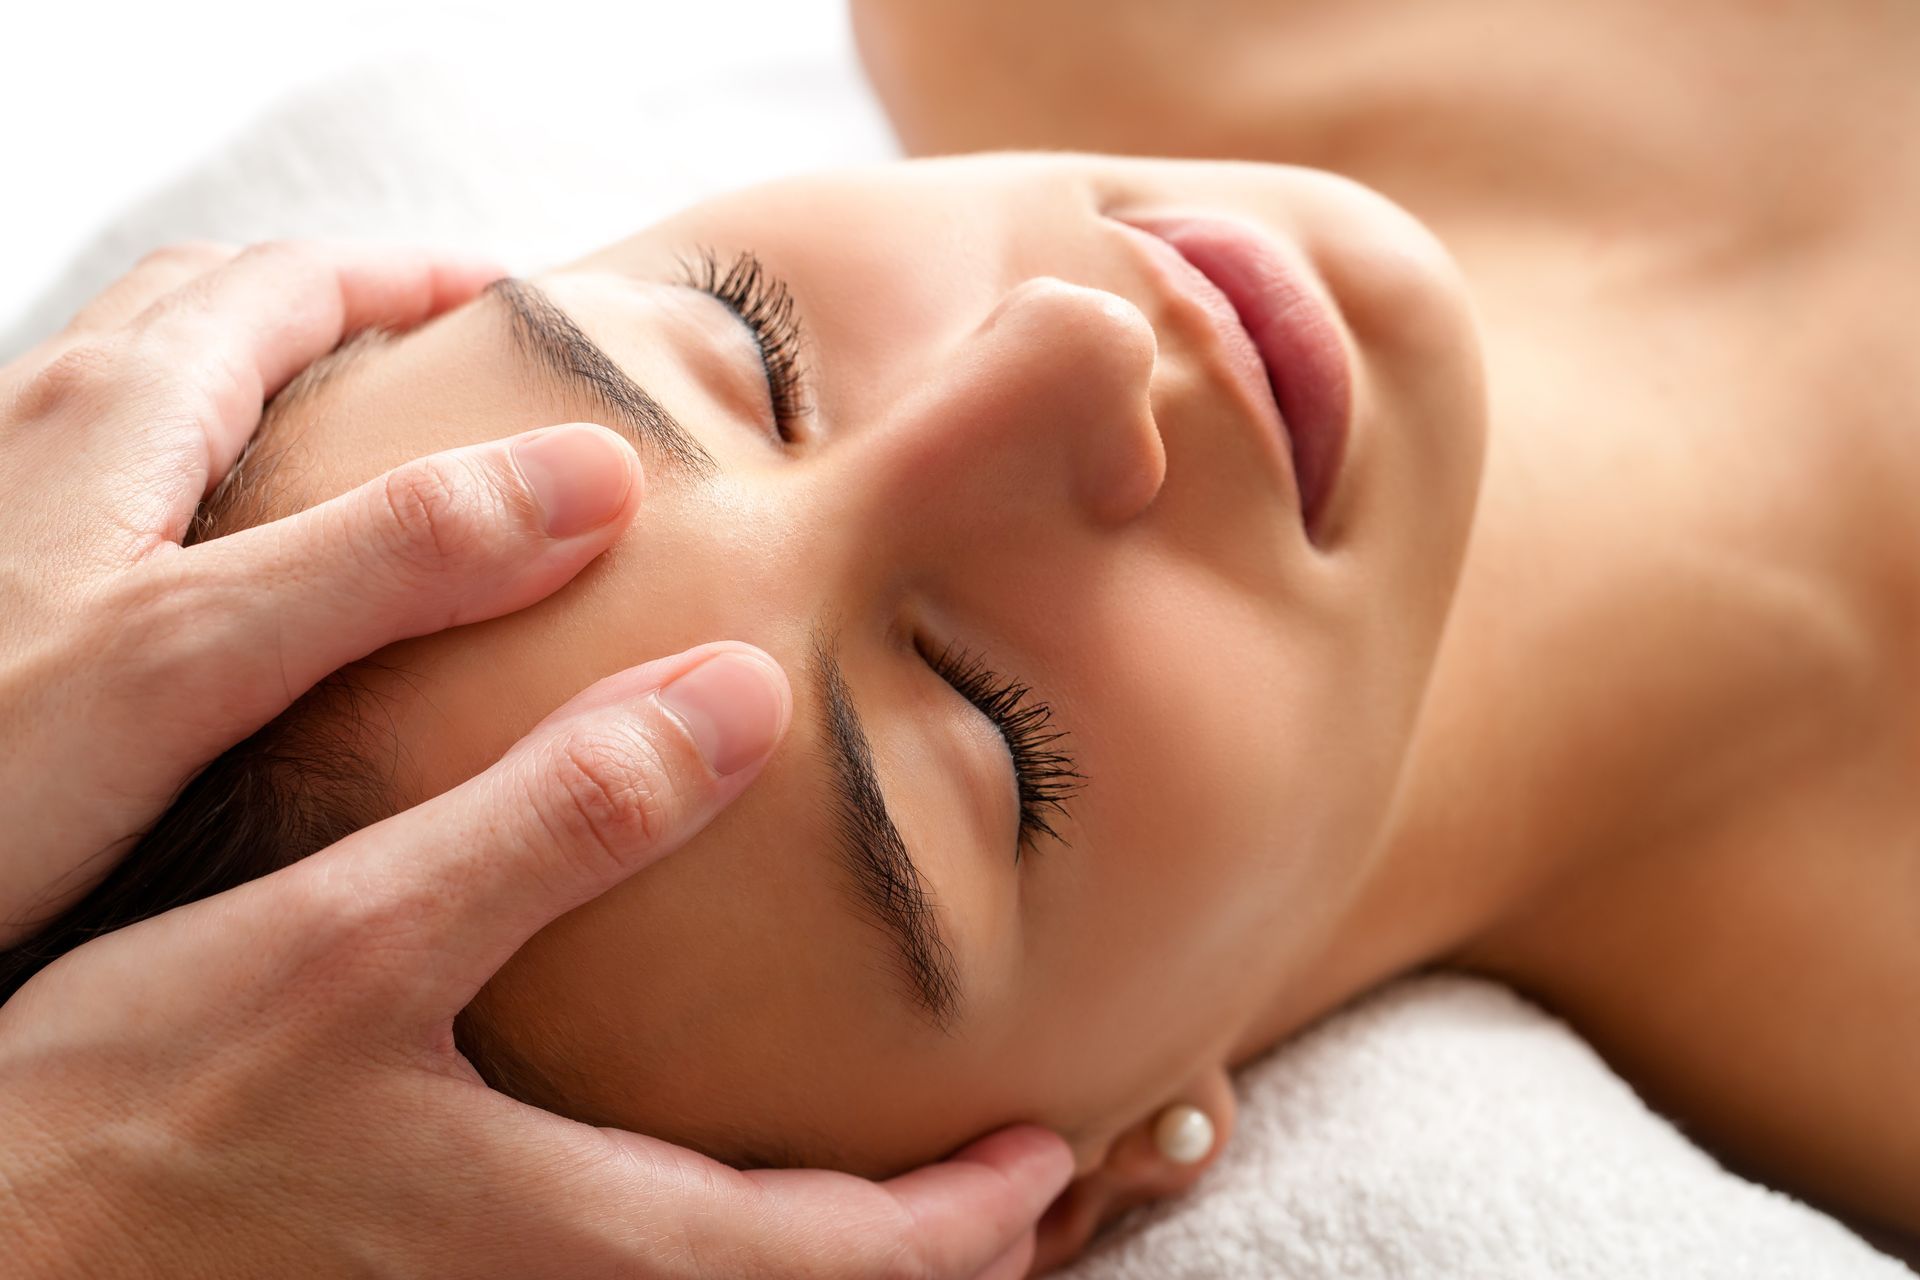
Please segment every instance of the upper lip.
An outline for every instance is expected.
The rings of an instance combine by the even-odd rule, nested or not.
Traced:
[[[1227,381],[1229,394],[1239,399],[1269,455],[1281,468],[1297,508],[1303,501],[1291,454],[1291,438],[1270,383],[1265,361],[1227,294],[1167,240],[1122,218],[1105,215],[1136,244],[1155,278],[1160,282],[1172,309],[1187,314],[1190,323],[1204,328],[1209,361]]]

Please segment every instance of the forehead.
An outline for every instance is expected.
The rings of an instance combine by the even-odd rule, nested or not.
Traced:
[[[818,550],[833,507],[809,524],[755,483],[758,441],[725,413],[727,389],[656,341],[659,326],[679,325],[675,344],[702,338],[700,314],[654,307],[643,325],[620,320],[633,296],[621,278],[668,271],[679,251],[703,242],[756,249],[806,297],[807,321],[835,355],[831,411],[852,422],[914,364],[887,358],[901,337],[976,319],[1021,264],[1003,261],[1011,237],[990,200],[967,209],[930,181],[876,191],[788,184],[704,207],[541,281],[621,362],[704,435],[732,479],[704,496],[654,484],[631,535],[559,595],[511,618],[393,648],[379,659],[397,673],[382,696],[397,737],[418,744],[406,781],[413,798],[435,793],[485,767],[540,717],[597,676],[722,635],[757,643],[796,672],[818,604],[842,595]],[[855,920],[817,824],[819,764],[791,741],[748,795],[687,848],[543,932],[494,983],[493,996],[589,1094],[622,1111],[609,1119],[671,1135],[675,1116],[715,1116],[756,1098],[773,1133],[811,1122],[819,1132],[847,1132],[847,1116],[882,1120],[919,1156],[1031,1108],[1041,1078],[1072,1086],[1051,1091],[1091,1110],[1131,1064],[1121,1055],[1089,1064],[1076,1051],[1114,1039],[1095,1033],[1103,1002],[1086,999],[1025,1039],[1054,1074],[1028,1072],[983,1041],[932,1041],[900,1008],[882,935]],[[294,505],[307,505],[417,456],[595,412],[557,398],[508,358],[495,317],[468,307],[377,351],[308,403],[287,474]],[[1153,747],[1194,714],[1161,667],[1224,586],[1196,577],[1187,596],[1144,560],[1128,582],[1167,606],[1152,617],[1073,612],[1075,651],[1106,659],[1117,686],[1165,692],[1121,733],[1086,716],[1089,740]],[[1236,813],[1193,802],[1127,807],[1134,828],[1104,853],[1124,856],[1127,843],[1162,854],[1150,868],[1085,860],[1080,885],[1055,880],[1071,913],[1097,921],[1143,873],[1167,903],[1200,896],[1207,877],[1164,852],[1209,843],[1207,822],[1235,836]],[[889,784],[942,767],[908,731],[888,732],[909,694],[860,675],[883,729],[874,744]],[[1046,995],[1096,992],[1113,962],[1088,950],[1047,979]],[[980,816],[923,806],[902,816],[916,850],[961,852],[931,835]],[[1066,911],[1030,939],[1034,953],[1071,954],[1080,936]],[[965,867],[933,866],[932,878],[952,898],[968,892]],[[1254,633],[1239,627],[1210,642],[1217,657]],[[1021,996],[1042,1016],[1041,963]],[[979,1104],[929,1111],[926,1099],[941,1094]],[[1115,909],[1109,931],[1118,937],[1131,917]],[[809,720],[796,682],[796,729]]]
[[[741,1116],[740,1097],[759,1097],[761,1134],[804,1134],[812,1114],[820,1134],[846,1132],[844,1117],[824,1105],[819,1081],[785,1072],[785,1093],[762,1077],[767,1052],[839,1063],[845,1047],[891,1040],[902,1053],[929,1034],[904,1012],[884,939],[852,914],[828,846],[835,838],[821,801],[818,756],[802,741],[808,718],[797,715],[794,735],[751,792],[679,854],[553,925],[519,954],[492,986],[490,1000],[516,1046],[534,1039],[540,1070],[628,1124],[645,1117],[666,1133],[673,1121],[652,1110],[658,1099],[677,1098],[681,1117]],[[716,581],[746,585],[723,513],[656,505],[632,546],[616,548],[555,597],[509,618],[391,647],[378,656],[365,679],[404,756],[398,808],[451,786],[485,767],[551,708],[600,675],[721,633],[759,643],[798,673],[799,635],[784,635],[785,620],[808,614],[797,598],[784,605],[768,584],[744,594],[712,590]],[[342,361],[329,378],[281,406],[275,503],[285,511],[308,506],[419,453],[509,435],[541,408],[518,375],[503,369],[485,317],[461,316],[398,342],[373,344]],[[890,1128],[913,1154],[965,1139],[984,1119],[963,1112],[942,1118],[934,1142],[904,1108]],[[910,836],[926,849],[929,827],[960,830],[968,814],[909,814]],[[903,1055],[862,1056],[873,1077],[861,1089],[875,1101]],[[660,1045],[710,1064],[698,1073],[659,1070]],[[620,1081],[653,1081],[645,1111]]]

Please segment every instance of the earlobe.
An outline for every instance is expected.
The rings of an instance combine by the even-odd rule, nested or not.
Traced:
[[[1098,1229],[1137,1205],[1185,1193],[1223,1150],[1233,1125],[1235,1105],[1229,1073],[1222,1066],[1198,1077],[1115,1137],[1096,1166],[1075,1178],[1040,1220],[1034,1270],[1038,1273],[1063,1265],[1081,1253]]]

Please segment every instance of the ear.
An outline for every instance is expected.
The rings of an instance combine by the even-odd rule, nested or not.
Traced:
[[[1166,1098],[1111,1141],[1089,1170],[1076,1176],[1039,1221],[1033,1275],[1062,1265],[1078,1256],[1101,1227],[1139,1204],[1184,1193],[1220,1155],[1232,1131],[1236,1108],[1230,1076],[1223,1065],[1191,1081],[1179,1092]],[[1214,1145],[1200,1161],[1179,1164],[1162,1153],[1155,1137],[1155,1124],[1167,1107],[1184,1103],[1205,1112],[1214,1127]]]

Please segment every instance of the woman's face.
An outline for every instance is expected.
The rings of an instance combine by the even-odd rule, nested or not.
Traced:
[[[1372,865],[1457,575],[1477,491],[1485,421],[1477,346],[1462,284],[1435,240],[1378,195],[1328,174],[1270,165],[987,155],[789,181],[717,199],[531,283],[655,402],[621,417],[576,384],[590,353],[530,355],[534,327],[498,292],[360,359],[312,400],[282,473],[303,506],[424,452],[584,418],[638,435],[648,493],[630,533],[565,591],[518,615],[396,647],[373,675],[402,744],[399,800],[410,804],[481,770],[555,705],[603,674],[707,640],[745,639],[779,659],[794,685],[793,729],[754,787],[690,846],[536,936],[484,993],[477,1011],[582,1116],[725,1152],[745,1146],[873,1174],[918,1164],[1008,1120],[1036,1120],[1067,1134],[1085,1163],[1204,1074],[1254,1051],[1262,1017],[1323,955]],[[1308,261],[1337,308],[1352,381],[1350,437],[1318,546],[1305,535],[1297,496],[1200,312],[1162,284],[1144,236],[1115,220],[1178,210],[1222,212],[1256,223]],[[716,283],[749,250],[761,265],[750,317],[790,290],[799,390],[776,409],[760,344],[730,307],[681,281]],[[1023,827],[1013,751],[982,707],[1007,680],[1020,682],[1030,810],[1055,833]],[[935,669],[947,651],[973,659],[974,700]],[[1080,778],[1048,777],[1047,751],[1065,754]]]

